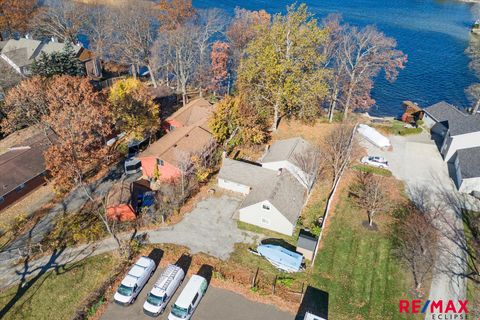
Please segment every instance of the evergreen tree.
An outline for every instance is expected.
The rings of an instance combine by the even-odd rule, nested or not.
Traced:
[[[51,77],[55,75],[83,76],[85,73],[84,67],[81,61],[77,58],[73,46],[69,41],[65,45],[63,50],[59,52],[58,51],[47,54],[42,52],[39,58],[35,60],[32,66],[32,74],[44,77]]]

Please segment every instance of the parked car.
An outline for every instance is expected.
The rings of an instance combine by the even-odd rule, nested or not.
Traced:
[[[206,279],[198,275],[193,275],[183,290],[173,306],[171,311],[168,317],[168,320],[189,320],[194,312],[207,289],[208,284]]]
[[[128,175],[134,174],[140,172],[141,170],[141,161],[137,158],[133,157],[125,160],[124,166],[125,174]]]
[[[114,300],[118,303],[124,305],[133,304],[138,295],[148,280],[153,274],[155,270],[156,265],[154,261],[148,257],[142,256],[131,268],[128,273],[122,281],[114,296]]]
[[[388,161],[386,161],[383,157],[375,156],[366,156],[361,159],[361,163],[381,168],[388,168]]]
[[[151,316],[157,316],[163,312],[171,298],[174,294],[182,282],[185,276],[183,269],[178,266],[174,265],[169,265],[163,272],[155,284],[151,291],[147,296],[147,299],[143,305],[144,313]]]

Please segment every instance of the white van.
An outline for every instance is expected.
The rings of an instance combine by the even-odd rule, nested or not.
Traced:
[[[157,316],[163,312],[171,298],[184,279],[185,274],[182,268],[178,266],[174,265],[169,265],[163,272],[153,287],[151,291],[147,296],[147,299],[143,305],[144,313],[150,316]]]
[[[198,275],[193,275],[183,290],[173,306],[172,305],[172,310],[168,317],[168,320],[179,320],[184,319],[188,320],[191,319],[192,315],[206,291],[208,284],[206,279]]]
[[[120,304],[125,305],[134,303],[136,298],[148,280],[153,274],[155,270],[156,265],[154,261],[148,257],[142,256],[131,268],[128,273],[122,281],[114,296],[114,301]]]

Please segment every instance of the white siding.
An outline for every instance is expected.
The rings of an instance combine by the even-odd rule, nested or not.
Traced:
[[[273,170],[285,169],[289,171],[305,188],[310,189],[311,185],[309,187],[307,184],[308,180],[304,171],[290,162],[288,161],[279,161],[275,162],[272,162],[262,163],[262,167]],[[312,182],[309,183],[312,184]]]
[[[457,150],[469,148],[476,147],[480,146],[480,132],[475,132],[473,133],[466,134],[455,136],[453,136],[448,151],[445,156],[444,160],[449,161],[453,155],[454,155]]]
[[[466,193],[470,193],[473,191],[480,191],[480,177],[475,178],[463,179],[459,189],[460,192]]]
[[[218,186],[221,188],[231,191],[241,193],[245,195],[249,193],[251,187],[231,181],[219,178],[218,181]]]
[[[287,219],[268,201],[264,201],[239,209],[239,220],[257,226],[284,234],[288,235],[292,235],[294,230],[295,225],[294,225]],[[264,205],[268,206],[271,210],[267,210],[263,208]]]
[[[426,113],[425,112],[423,119],[423,120],[425,124],[428,128],[432,128],[433,126],[436,122],[433,118],[432,118]]]

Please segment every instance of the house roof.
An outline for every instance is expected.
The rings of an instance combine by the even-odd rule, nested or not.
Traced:
[[[267,169],[258,164],[247,163],[247,162],[225,158],[223,161],[218,177],[221,179],[227,180],[251,187],[260,186],[267,181],[272,181],[277,174],[277,172],[273,170]]]
[[[213,138],[210,132],[206,130],[202,127],[197,125],[178,128],[170,132],[155,142],[139,155],[139,158],[150,157],[156,157],[176,166],[180,164],[185,155],[190,155],[194,153],[201,152],[210,142],[211,144]]]
[[[9,59],[13,62],[19,67],[30,65],[42,52],[48,54],[61,51],[65,48],[65,43],[53,42],[44,42],[37,40],[21,38],[17,40],[15,39],[10,39],[4,44],[1,52]],[[78,45],[73,45],[74,52],[77,54],[82,50],[82,47]]]
[[[433,118],[437,122],[445,123],[449,130],[450,135],[454,136],[464,134],[480,131],[480,114],[474,114],[474,115],[466,113],[460,110],[454,106],[444,101],[442,101],[424,109],[425,112]]]
[[[289,139],[281,140],[277,141],[271,145],[267,152],[263,157],[261,161],[263,163],[282,161],[288,161],[294,164],[296,163],[296,157],[301,154],[305,153],[312,146],[307,141],[299,137]]]
[[[286,170],[282,170],[280,174],[276,174],[268,180],[263,181],[263,183],[252,190],[245,199],[241,206],[244,208],[257,203],[265,201],[269,201],[277,210],[281,212],[284,217],[293,224],[295,224],[300,214],[306,199],[307,194],[303,185],[291,174]]]
[[[480,177],[480,147],[472,147],[474,148],[461,149],[457,150],[457,155],[462,178],[475,178]]]
[[[166,119],[166,121],[174,121],[179,124],[183,126],[188,126],[192,125],[201,121],[206,123],[209,117],[213,112],[214,108],[208,101],[203,98],[199,98],[192,101],[172,114],[171,116]]]
[[[27,182],[42,173],[46,171],[45,166],[44,153],[49,146],[49,142],[43,133],[40,133],[26,140],[20,145],[15,146],[9,151],[0,155],[0,196],[5,195],[14,190],[20,185]]]

